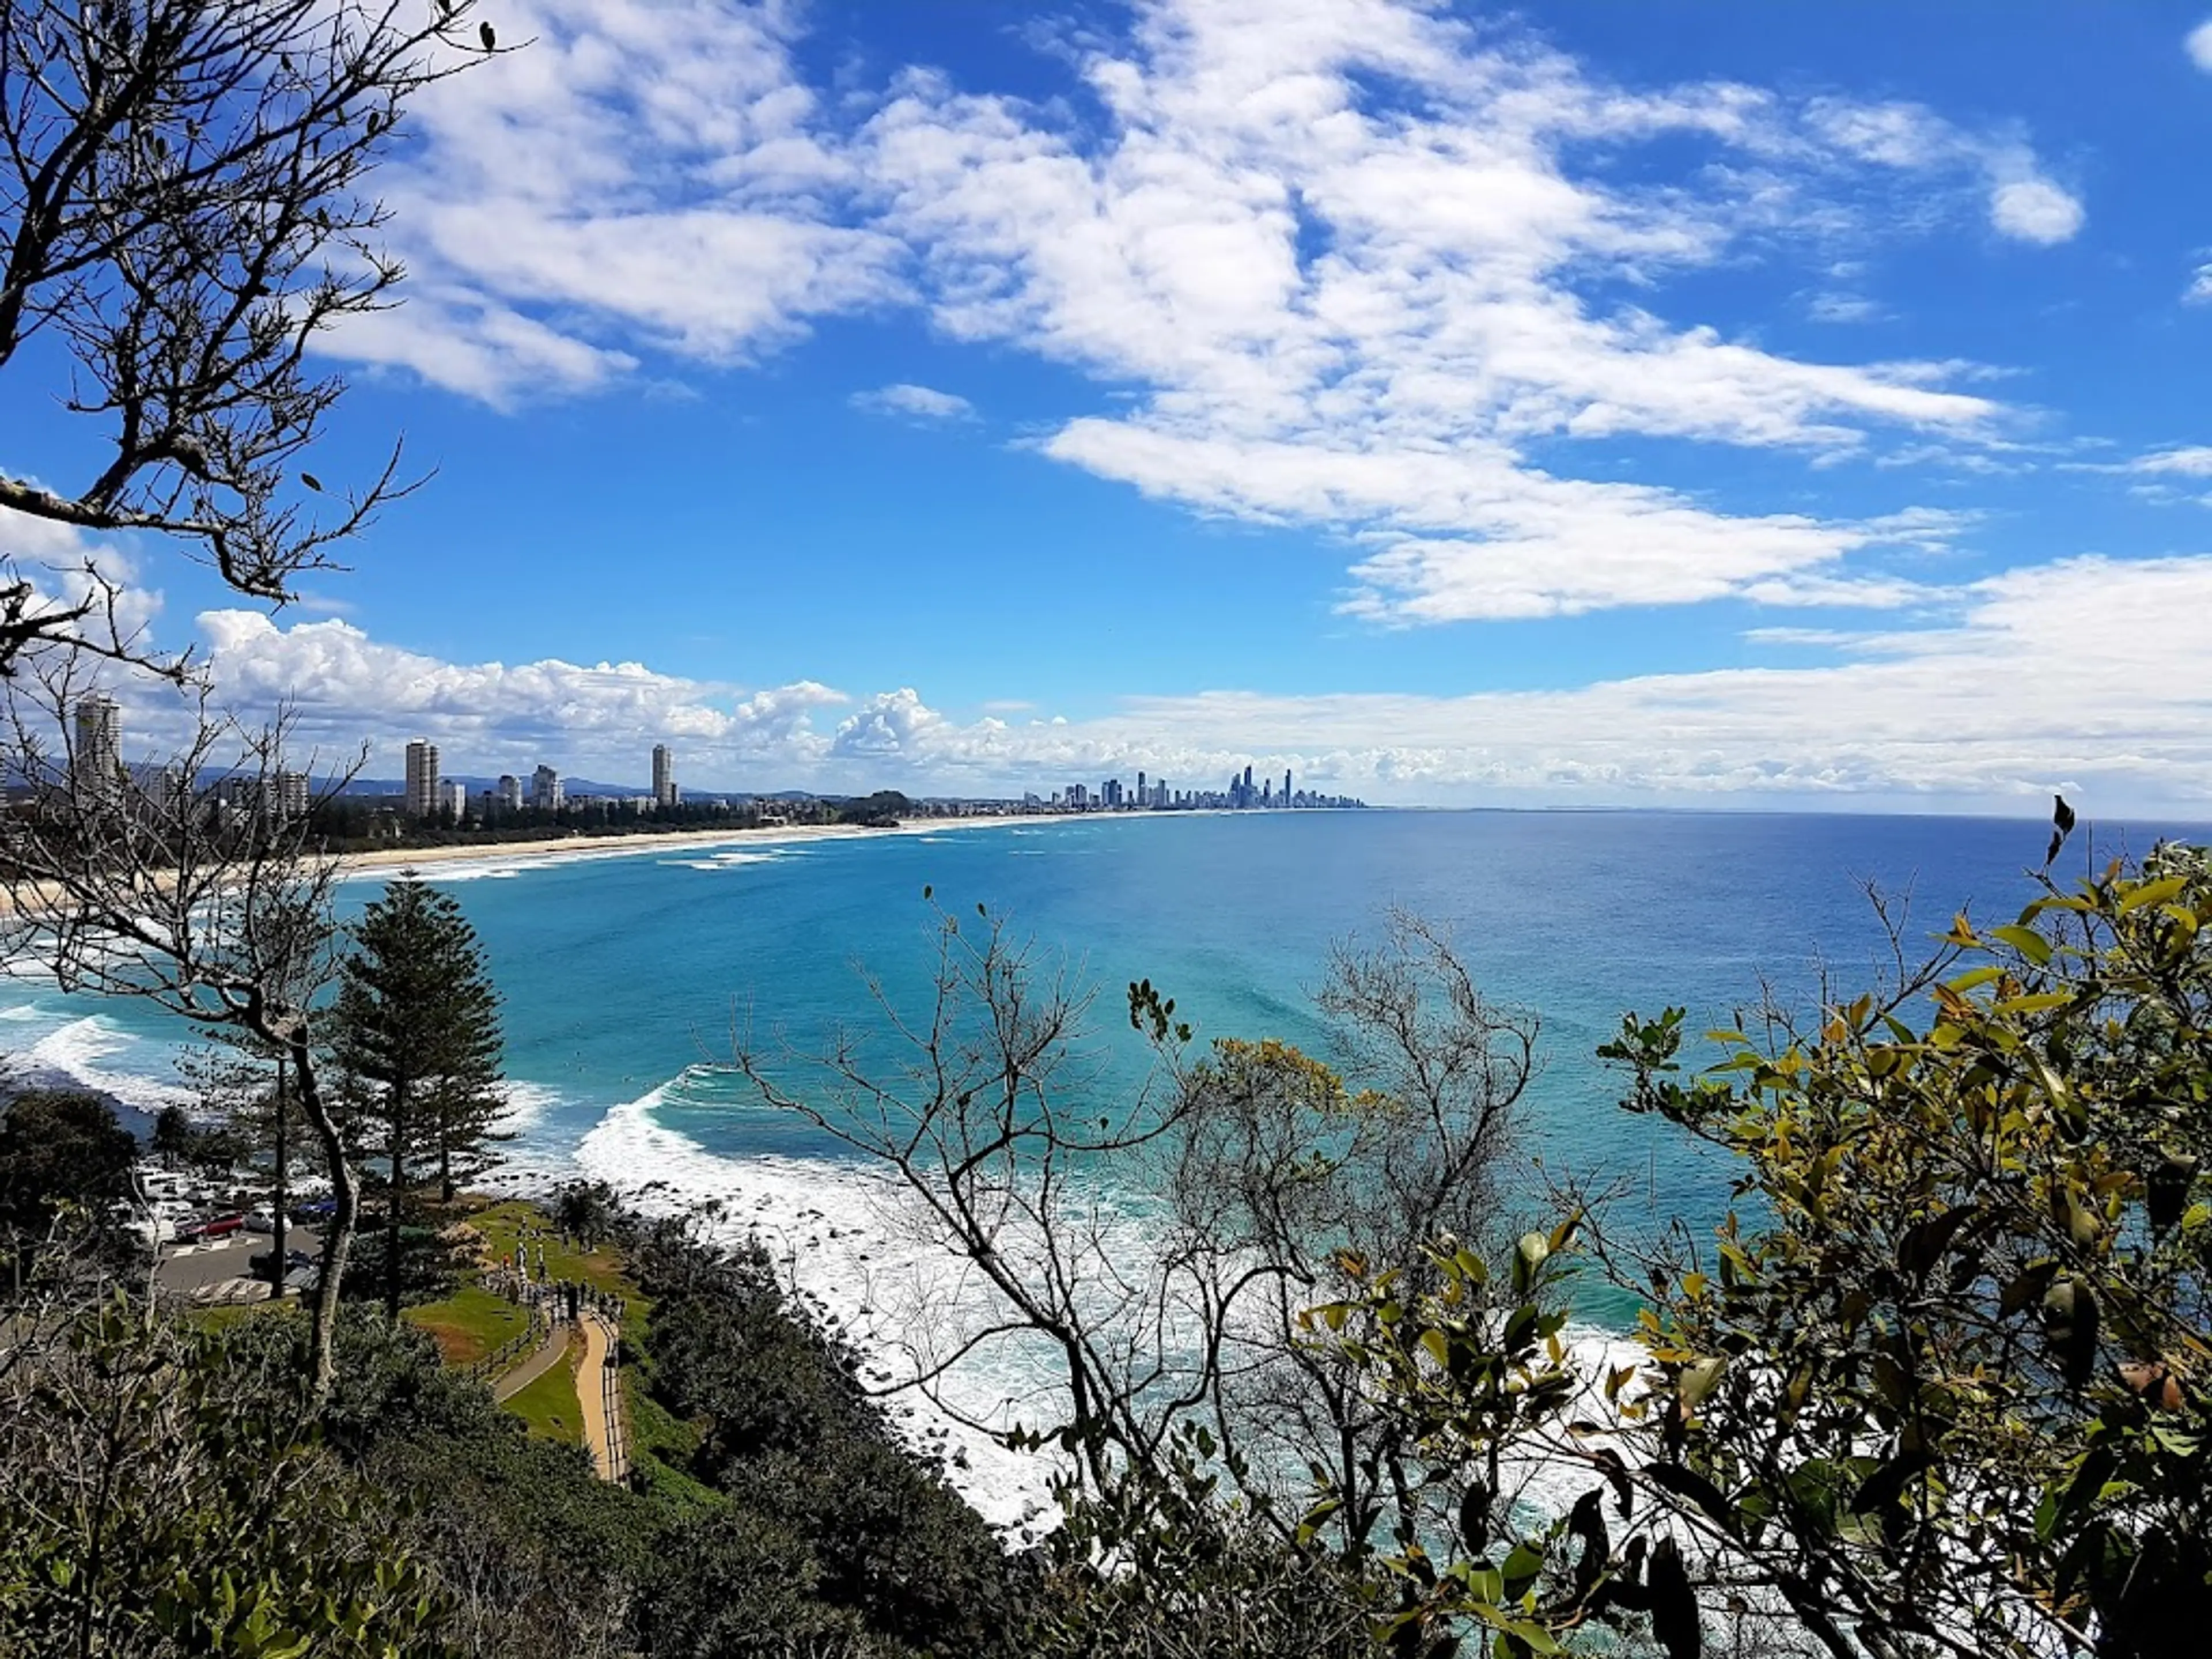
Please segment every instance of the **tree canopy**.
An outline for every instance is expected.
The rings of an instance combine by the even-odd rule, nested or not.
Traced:
[[[354,926],[335,1008],[333,1047],[342,1068],[357,1085],[362,1136],[387,1172],[385,1273],[388,1311],[396,1318],[399,1292],[402,1211],[418,1181],[434,1176],[443,1200],[451,1200],[459,1184],[488,1166],[495,1144],[507,1138],[496,1126],[501,1110],[500,1005],[475,932],[450,894],[410,878],[392,882]]]
[[[0,1107],[0,1240],[12,1256],[28,1251],[45,1238],[65,1206],[75,1206],[89,1218],[103,1221],[108,1206],[128,1196],[137,1143],[103,1099],[79,1091],[35,1090],[19,1093]]]

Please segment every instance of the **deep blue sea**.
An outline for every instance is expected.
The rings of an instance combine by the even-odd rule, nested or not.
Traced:
[[[837,1150],[813,1131],[748,1103],[724,1070],[735,1021],[811,1049],[837,1025],[871,1020],[863,966],[903,1002],[926,986],[935,920],[922,890],[964,918],[981,902],[1033,941],[1041,964],[1066,967],[1099,988],[1096,1025],[1109,1077],[1137,1074],[1123,988],[1148,976],[1206,1036],[1270,1035],[1322,1044],[1310,1000],[1334,942],[1376,935],[1389,907],[1403,907],[1447,929],[1489,998],[1540,1019],[1543,1070],[1528,1095],[1528,1146],[1552,1167],[1627,1175],[1655,1212],[1708,1225],[1725,1201],[1725,1171],[1690,1154],[1671,1129],[1620,1112],[1615,1080],[1592,1057],[1626,1011],[1686,1005],[1698,1031],[1758,999],[1763,977],[1785,1000],[1810,999],[1823,964],[1839,985],[1864,986],[1887,956],[1865,884],[1912,900],[1908,938],[1923,946],[1964,906],[1980,920],[2008,920],[2029,898],[2048,827],[2032,820],[1701,812],[1369,811],[1133,816],[776,845],[759,843],[425,867],[455,892],[483,940],[504,1003],[507,1054],[517,1103],[516,1165],[541,1179],[583,1169],[671,1203],[716,1195],[793,1238],[793,1259],[842,1260],[828,1280],[843,1289],[887,1259],[841,1205]],[[143,1106],[172,1097],[179,1030],[155,1010],[70,999],[33,978],[0,981],[0,1044],[18,1079],[74,1079]],[[2187,829],[2086,824],[2063,859],[2069,870]],[[363,878],[345,890],[357,905],[380,887]]]
[[[424,866],[457,895],[483,940],[503,1000],[507,1060],[527,1120],[515,1154],[534,1168],[557,1169],[612,1111],[653,1095],[657,1120],[721,1157],[836,1155],[811,1130],[744,1105],[706,1070],[729,1054],[733,1018],[805,1048],[871,1015],[863,969],[881,976],[895,1000],[917,995],[930,965],[933,917],[922,890],[963,918],[981,902],[1033,942],[1041,965],[1065,966],[1100,989],[1096,1023],[1108,1050],[1133,1060],[1123,1013],[1126,983],[1148,976],[1207,1037],[1227,1035],[1323,1042],[1309,1000],[1334,943],[1376,935],[1394,905],[1445,927],[1491,1000],[1540,1018],[1544,1070],[1530,1092],[1531,1143],[1555,1163],[1668,1169],[1669,1134],[1623,1116],[1591,1051],[1616,1031],[1622,1012],[1684,1004],[1700,1030],[1759,996],[1762,978],[1788,999],[1809,999],[1821,963],[1844,985],[1865,983],[1887,955],[1864,887],[1912,899],[1909,938],[1923,945],[1962,906],[1983,920],[2008,919],[2028,897],[2048,829],[2029,820],[1688,812],[1369,811],[1120,817],[830,841]],[[0,981],[0,1046],[19,1074],[70,1076],[140,1103],[167,1096],[182,1030],[156,1010],[64,997],[35,979]],[[2141,823],[2086,827],[2063,856],[2068,870],[2189,829]],[[1712,1194],[1677,1187],[1671,1197],[1687,1213],[1709,1209]],[[356,906],[379,891],[380,879],[357,878],[344,890]]]

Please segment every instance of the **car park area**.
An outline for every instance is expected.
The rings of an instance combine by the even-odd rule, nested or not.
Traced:
[[[263,1237],[240,1226],[218,1236],[160,1246],[155,1273],[155,1284],[162,1291],[200,1304],[265,1299],[270,1286],[264,1272],[273,1251]],[[322,1244],[319,1233],[313,1229],[294,1226],[287,1230],[287,1293],[298,1293],[312,1287],[314,1267]],[[263,1273],[256,1273],[255,1258],[261,1258]]]

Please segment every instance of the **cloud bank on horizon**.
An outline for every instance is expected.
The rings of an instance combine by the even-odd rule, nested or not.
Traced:
[[[2119,556],[2087,542],[1990,564],[1990,518],[1964,484],[2038,468],[2100,475],[2152,501],[2211,500],[2212,447],[2181,434],[2127,457],[2035,400],[2017,362],[1870,343],[1899,302],[1863,292],[1881,258],[1915,246],[2000,270],[2094,241],[2100,222],[2083,156],[2045,154],[2017,118],[1825,87],[1627,75],[1498,18],[1417,0],[1148,0],[1024,37],[1055,91],[999,89],[924,59],[823,69],[805,9],[728,0],[514,0],[500,27],[530,49],[435,89],[386,188],[413,298],[334,340],[333,351],[510,417],[683,373],[757,374],[838,319],[880,319],[964,351],[1043,364],[1093,394],[1009,431],[968,394],[900,380],[838,390],[856,411],[968,434],[1210,520],[1296,532],[1336,552],[1342,574],[1317,627],[1460,632],[1476,651],[1487,627],[1728,605],[1773,615],[1741,635],[1767,659],[1456,695],[1361,690],[1125,692],[1066,719],[1019,684],[1004,699],[1038,713],[943,713],[921,688],[725,685],[630,665],[457,663],[380,641],[374,628],[219,610],[198,619],[222,684],[249,703],[290,696],[323,740],[438,736],[483,771],[562,757],[572,769],[628,776],[656,738],[677,743],[700,784],[1041,790],[1119,769],[1208,785],[1255,757],[1378,799],[2009,801],[2067,787],[2168,809],[2212,801],[2212,552]],[[1717,285],[1749,270],[1793,272],[1792,316],[1828,328],[1832,351],[1705,307]],[[1863,512],[1807,502],[1796,483],[1852,467],[1877,482]],[[2212,263],[2172,271],[2173,313],[2212,294]],[[2212,20],[2166,47],[2212,78]]]
[[[418,731],[442,738],[455,770],[520,772],[542,760],[617,781],[641,775],[645,744],[665,738],[677,748],[685,778],[808,779],[830,787],[994,793],[1144,769],[1179,787],[1212,787],[1257,756],[1317,786],[1383,799],[1723,803],[1735,795],[1834,806],[1854,799],[1995,803],[2055,786],[2131,811],[2212,799],[2212,653],[2203,650],[2203,618],[2212,615],[2212,560],[2172,559],[2130,566],[2088,556],[1976,583],[1958,620],[1947,627],[1798,641],[1834,660],[1805,668],[1716,670],[1603,682],[1573,690],[1432,696],[1367,694],[1139,697],[1097,719],[949,720],[909,687],[855,696],[811,681],[751,691],[659,675],[640,665],[453,665],[378,643],[338,618],[279,628],[263,614],[234,610],[200,617],[219,678],[252,702],[292,702],[302,738],[335,752],[366,738],[388,756]],[[2144,661],[2194,667],[2145,676]]]

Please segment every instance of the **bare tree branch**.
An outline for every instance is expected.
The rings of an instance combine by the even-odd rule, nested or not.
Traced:
[[[0,371],[20,365],[25,344],[44,333],[63,346],[72,368],[59,405],[106,433],[97,470],[69,489],[0,471],[0,507],[89,532],[151,532],[179,540],[241,593],[283,604],[300,574],[331,567],[331,550],[415,485],[401,480],[398,446],[374,480],[334,495],[336,511],[317,515],[307,504],[329,492],[299,465],[344,389],[340,377],[312,374],[304,361],[316,338],[345,320],[390,306],[404,270],[378,244],[387,211],[367,190],[367,176],[391,143],[409,97],[495,50],[469,0],[11,0],[0,23]],[[39,604],[26,576],[0,563],[0,674],[33,642],[74,637],[100,608]],[[141,655],[134,641],[110,632],[100,647],[110,656]]]
[[[91,726],[92,741],[79,741],[75,717],[98,694],[77,659],[44,659],[10,694],[0,759],[28,791],[28,800],[0,818],[0,948],[42,965],[67,990],[143,999],[205,1029],[242,1032],[289,1060],[295,1093],[333,1182],[336,1212],[326,1232],[313,1312],[313,1384],[319,1398],[329,1389],[337,1298],[358,1213],[360,1188],[352,1155],[324,1085],[313,1028],[317,1000],[335,973],[332,890],[337,867],[308,837],[310,756],[295,769],[285,753],[293,719],[283,711],[268,728],[248,728],[213,711],[200,692],[190,743],[162,767],[124,768]],[[342,787],[366,757],[358,757],[325,787]]]

